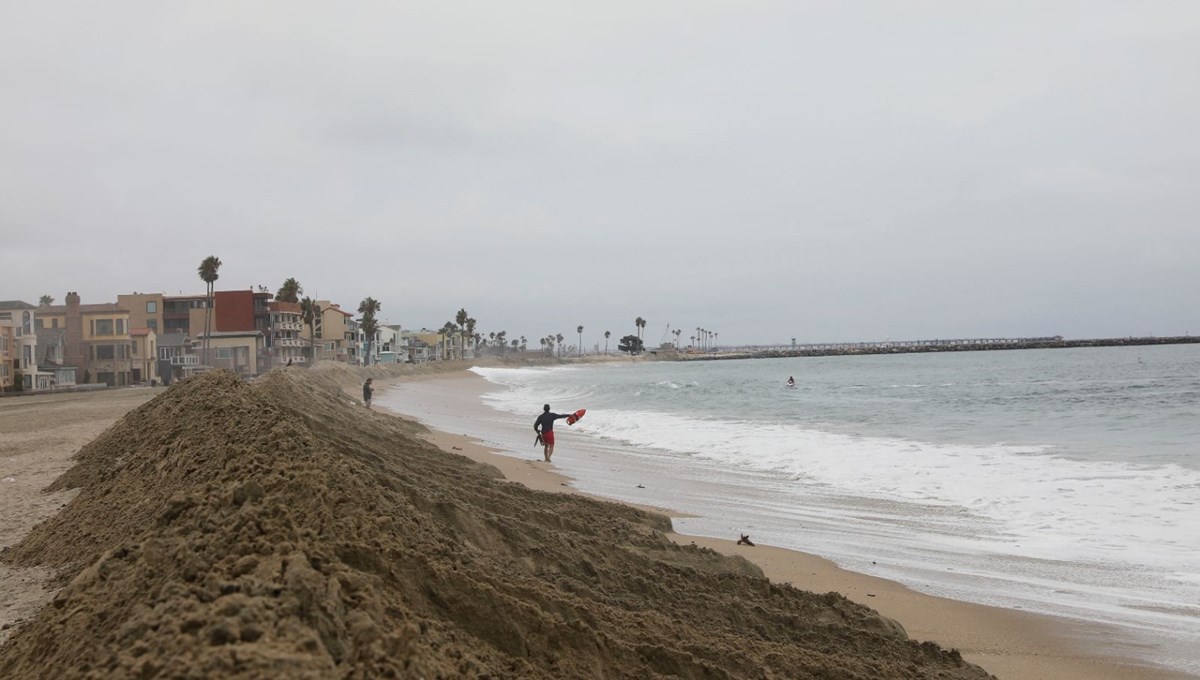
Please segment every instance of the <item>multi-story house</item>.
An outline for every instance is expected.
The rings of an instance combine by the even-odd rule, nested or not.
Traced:
[[[185,334],[172,332],[157,336],[157,356],[158,360],[157,371],[158,376],[164,385],[170,385],[172,381],[187,378],[194,374],[200,367],[199,356],[192,352],[192,340]]]
[[[136,328],[130,331],[131,341],[131,380],[135,383],[156,383],[158,378],[157,340],[158,336],[152,328]]]
[[[157,334],[165,332],[164,317],[164,296],[160,293],[152,293],[146,294],[135,293],[126,295],[118,295],[116,304],[129,311],[129,322],[132,329],[148,329]]]
[[[342,310],[340,306],[327,300],[316,301],[319,312],[314,320],[312,337],[308,335],[308,327],[304,328],[304,340],[312,340],[314,360],[325,360],[348,361],[350,354],[347,349],[348,337],[350,330],[348,321],[352,318],[351,314]]]
[[[302,336],[304,329],[299,303],[273,301],[268,303],[270,318],[270,331],[267,341],[267,348],[274,366],[284,366],[304,363],[306,359],[304,349],[309,344]]]
[[[76,367],[76,381],[83,383],[103,383],[114,386],[131,384],[132,353],[128,310],[114,303],[82,304],[77,292],[68,292],[64,305],[38,307],[38,313],[43,319],[43,328],[63,328],[66,332],[64,365]]]
[[[191,335],[202,333],[204,329],[205,314],[207,307],[207,296],[203,294],[195,295],[164,296],[162,300],[162,330],[160,334],[173,332]]]
[[[421,363],[446,358],[444,340],[445,336],[439,331],[421,329],[412,331],[401,331],[401,337],[408,351],[407,360],[416,363]]]
[[[15,330],[11,322],[6,320],[0,320],[0,391],[9,391],[15,387],[15,372],[13,368],[13,349],[16,345],[15,340]]]
[[[272,295],[265,291],[248,290],[214,291],[212,330],[215,338],[217,334],[239,333],[244,334],[255,332],[259,333],[260,340],[265,340],[271,333],[271,318],[269,306]],[[270,359],[266,350],[266,342],[251,342],[249,346],[256,348],[257,355],[249,363],[256,367],[252,374],[257,374],[260,367],[264,370],[270,367]],[[198,340],[203,341],[202,327],[192,331],[191,335]],[[209,358],[209,363],[213,365],[213,359]],[[251,338],[248,334],[242,338]],[[210,348],[216,345],[210,342]],[[235,336],[224,335],[229,338]]]
[[[65,365],[66,347],[66,330],[62,328],[48,329],[36,329],[37,343],[36,353],[39,377],[48,376],[48,388],[72,386],[76,384],[76,367]]]
[[[21,389],[34,389],[35,385],[37,337],[35,332],[38,307],[22,301],[0,301],[0,323],[12,328],[8,364],[11,384],[15,387],[17,380],[21,381]]]

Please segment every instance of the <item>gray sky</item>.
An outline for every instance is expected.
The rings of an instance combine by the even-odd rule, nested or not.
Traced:
[[[119,292],[202,292],[195,268],[210,253],[223,259],[218,288],[276,287],[288,276],[298,277],[307,293],[353,308],[368,294],[380,300],[388,322],[436,328],[465,306],[482,329],[536,338],[585,326],[585,345],[631,333],[636,315],[647,318],[646,341],[657,344],[667,326],[716,330],[722,344],[902,338],[1053,335],[1076,337],[1200,333],[1200,2],[627,2],[464,3],[0,2],[0,300],[79,291],[85,302],[113,301]]]

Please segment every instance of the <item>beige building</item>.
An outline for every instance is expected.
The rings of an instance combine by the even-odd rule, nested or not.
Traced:
[[[114,303],[81,304],[78,293],[68,292],[65,305],[38,307],[38,315],[42,320],[42,328],[49,329],[62,328],[66,330],[66,352],[64,364],[76,367],[76,380],[80,383],[105,383],[111,386],[129,385],[132,381],[132,358],[129,311]]]
[[[34,389],[34,375],[37,371],[36,356],[36,344],[37,313],[42,309],[21,301],[0,301],[0,323],[11,327],[11,337],[9,341],[8,379],[14,386],[17,380],[21,381],[23,389]]]
[[[13,389],[15,377],[13,354],[13,349],[16,345],[15,338],[15,330],[11,322],[7,320],[0,320],[0,391],[7,391]]]
[[[164,332],[163,311],[163,295],[159,293],[143,294],[135,293],[127,295],[118,295],[117,305],[129,311],[129,326],[134,329],[148,329],[158,334]]]
[[[151,328],[136,328],[130,332],[131,340],[131,382],[136,383],[147,383],[158,380],[157,361],[157,334]]]
[[[309,335],[308,326],[303,327],[302,336],[305,341],[312,341],[314,360],[326,360],[347,361],[349,356],[348,349],[349,320],[353,315],[342,310],[340,306],[327,300],[316,301],[320,311],[313,323],[313,336]]]
[[[258,359],[264,348],[264,335],[257,331],[234,331],[232,332],[214,332],[209,337],[209,350],[210,358],[207,364],[212,368],[229,370],[247,377],[258,375],[260,371]]]

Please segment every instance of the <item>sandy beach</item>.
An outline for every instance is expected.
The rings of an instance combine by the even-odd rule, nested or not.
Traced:
[[[716,554],[745,558],[773,582],[818,594],[836,592],[899,623],[912,640],[933,642],[1000,678],[1181,678],[1189,676],[1134,665],[1102,627],[921,595],[895,583],[839,569],[822,558],[788,550],[667,533],[680,549],[669,550],[655,539],[655,515],[583,498],[555,508],[546,491],[566,500],[582,495],[549,464],[494,452],[461,435],[434,431],[355,403],[362,376],[373,375],[381,396],[391,383],[434,380],[466,401],[479,394],[483,380],[457,366],[454,372],[348,368],[278,377],[251,390],[230,382],[188,386],[138,409],[162,390],[130,390],[0,400],[0,644],[0,669],[21,678],[32,668],[87,667],[100,676],[186,668],[253,675],[266,669],[307,668],[318,678],[350,665],[369,675],[392,671],[474,675],[487,668],[501,677],[590,675],[586,663],[621,662],[625,669],[689,676],[698,668],[719,668],[736,677],[763,662],[794,678],[837,664],[847,677],[983,677],[949,657],[896,644],[886,624],[832,602],[851,632],[823,639],[824,655],[777,658],[806,638],[774,630],[786,611],[805,611],[819,600],[795,600],[791,589],[749,602],[738,564]],[[652,555],[717,579],[707,586],[648,562],[650,572],[626,571],[633,555]],[[534,609],[502,626],[482,629],[469,623],[493,607]],[[653,655],[621,635],[634,627],[668,631]],[[179,433],[178,419],[192,407],[227,422],[217,430],[192,424]],[[30,652],[52,642],[70,650],[32,666]],[[676,639],[707,640],[715,656],[676,650]],[[623,604],[625,591],[651,574],[662,582]],[[545,594],[536,584],[551,566],[564,595]],[[224,526],[252,527],[268,541],[224,536]],[[301,553],[311,574],[301,583],[286,575]],[[729,643],[747,655],[746,667],[719,657]],[[785,647],[729,637],[788,635]],[[678,608],[674,618],[649,619],[645,606]],[[578,585],[599,580],[609,594],[586,594]],[[125,624],[113,633],[92,633],[115,616]],[[267,443],[299,461],[294,464],[267,455]],[[329,481],[331,494],[306,485],[309,478]],[[576,556],[583,535],[599,549]],[[189,635],[207,635],[204,649],[189,646]],[[556,528],[514,519],[533,514]],[[594,630],[578,639],[561,626]],[[413,562],[416,570],[397,574],[395,564]],[[325,525],[342,527],[324,544]],[[543,496],[503,491],[511,484]],[[406,442],[424,439],[445,453]],[[156,598],[131,606],[148,588]],[[440,583],[415,593],[409,583]],[[142,655],[110,652],[117,643]],[[713,630],[715,612],[731,622]],[[292,505],[268,506],[278,493]],[[213,648],[236,649],[233,661]],[[226,461],[215,468],[205,462],[213,455]],[[497,596],[496,605],[466,606]]]
[[[1159,680],[1189,678],[1193,676],[1138,664],[1124,652],[1118,634],[1102,625],[958,601],[919,593],[895,582],[842,569],[832,562],[815,555],[759,544],[753,547],[737,544],[736,538],[726,539],[670,534],[676,542],[707,547],[725,554],[742,556],[759,566],[769,579],[819,593],[834,592],[872,608],[902,624],[910,636],[959,650],[965,657],[1002,679],[1089,680]],[[580,494],[556,466],[544,464],[536,454],[524,459],[498,453],[464,436],[433,430],[423,436],[445,450],[453,450],[501,469],[507,479],[538,490]],[[448,375],[423,376],[417,379],[436,382],[421,393],[452,401],[453,410],[468,408],[488,386],[487,381],[471,372]],[[569,444],[559,447],[556,459],[571,455]],[[670,508],[650,508],[676,516]],[[467,412],[462,417],[479,417],[483,414]],[[440,406],[429,402],[430,411]]]

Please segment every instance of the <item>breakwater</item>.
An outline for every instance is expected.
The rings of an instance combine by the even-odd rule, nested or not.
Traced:
[[[662,358],[675,358],[679,360],[715,360],[757,358],[775,358],[942,352],[1072,348],[1179,344],[1200,343],[1200,336],[1184,336],[1102,338],[1090,339],[1065,339],[1061,337],[1016,338],[936,339],[928,340],[801,344],[788,346],[772,346],[742,347],[700,352],[693,352],[668,350],[659,352]]]

